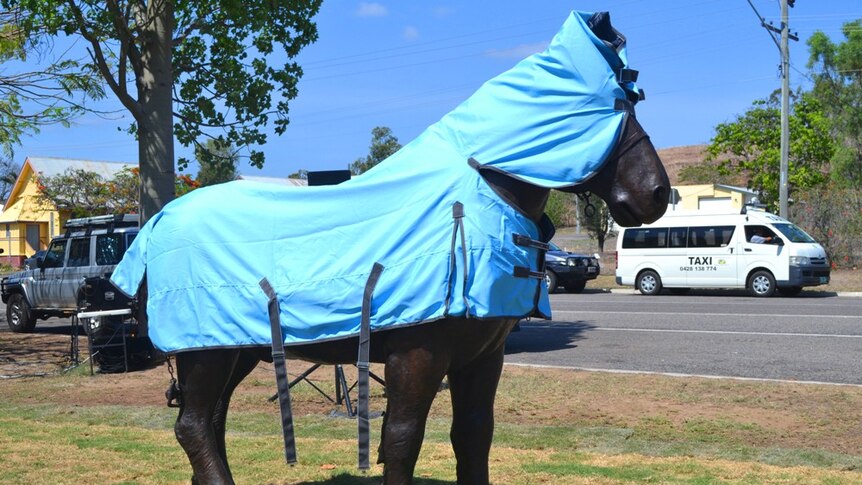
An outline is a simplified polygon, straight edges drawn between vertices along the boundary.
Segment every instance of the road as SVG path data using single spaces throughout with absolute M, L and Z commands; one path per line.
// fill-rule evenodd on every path
M 685 296 L 624 294 L 588 290 L 581 294 L 551 294 L 554 321 L 534 320 L 522 322 L 521 330 L 512 334 L 507 343 L 506 363 L 632 372 L 650 372 L 710 376 L 819 382 L 862 385 L 862 298 L 842 297 L 811 292 L 795 298 L 753 298 L 742 292 L 702 292 Z M 53 318 L 38 324 L 38 333 L 69 333 L 69 320 Z M 0 310 L 5 317 L 5 306 L 0 303 Z
M 820 382 L 862 385 L 862 298 L 809 295 L 793 298 L 753 298 L 733 291 L 680 296 L 663 295 L 650 297 L 637 294 L 586 292 L 582 294 L 551 294 L 554 321 L 534 320 L 521 323 L 521 330 L 508 339 L 506 362 L 574 368 Z

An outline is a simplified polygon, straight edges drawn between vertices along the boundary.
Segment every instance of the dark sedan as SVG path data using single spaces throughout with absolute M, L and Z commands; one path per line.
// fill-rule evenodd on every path
M 600 265 L 597 257 L 568 252 L 551 242 L 550 249 L 545 256 L 545 280 L 551 294 L 560 286 L 564 287 L 567 292 L 574 293 L 580 293 L 585 287 L 588 280 L 596 279 L 600 272 Z

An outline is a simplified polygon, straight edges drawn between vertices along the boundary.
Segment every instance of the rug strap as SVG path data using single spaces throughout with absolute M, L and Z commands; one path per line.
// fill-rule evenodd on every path
M 462 296 L 464 301 L 466 313 L 469 315 L 469 302 L 466 295 L 467 279 L 468 275 L 467 266 L 467 252 L 463 221 L 464 215 L 464 210 L 462 202 L 456 202 L 453 206 L 453 230 L 450 251 L 450 273 L 444 311 L 444 315 L 448 315 L 454 286 L 454 278 L 456 274 L 456 257 L 455 250 L 459 232 L 461 237 L 461 247 L 463 270 L 463 276 L 464 293 Z
M 285 450 L 285 458 L 288 465 L 297 463 L 294 429 L 289 388 L 286 365 L 284 341 L 281 329 L 280 315 L 277 296 L 274 290 L 265 277 L 259 283 L 268 298 L 268 313 L 271 327 L 272 341 L 272 356 L 275 370 Z
M 370 437 L 369 406 L 369 376 L 370 354 L 370 328 L 371 306 L 374 289 L 385 267 L 376 261 L 366 283 L 362 303 L 357 367 L 358 371 L 358 386 L 357 411 L 358 433 L 358 469 L 367 471 L 370 467 L 369 459 Z

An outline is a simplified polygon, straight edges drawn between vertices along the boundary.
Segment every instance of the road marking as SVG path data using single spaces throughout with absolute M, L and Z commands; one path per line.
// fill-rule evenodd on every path
M 732 331 L 716 330 L 664 329 L 628 328 L 600 327 L 589 327 L 588 330 L 595 330 L 625 332 L 642 332 L 665 333 L 717 334 L 739 335 L 776 336 L 813 337 L 854 338 L 862 338 L 862 335 L 844 334 L 819 334 L 805 333 L 781 332 Z M 520 327 L 523 329 L 565 329 L 569 327 L 559 325 L 541 325 L 525 324 Z
M 532 368 L 539 368 L 572 370 L 592 372 L 601 372 L 619 374 L 629 374 L 658 375 L 672 377 L 679 377 L 698 378 L 722 380 L 734 380 L 756 382 L 813 385 L 823 385 L 853 387 L 862 387 L 862 384 L 846 383 L 840 383 L 824 381 L 783 379 L 761 378 L 717 375 L 688 374 L 684 373 L 626 370 L 614 369 L 591 368 L 572 366 L 535 364 L 505 362 L 505 366 L 512 366 Z
M 862 320 L 862 316 L 856 315 L 802 315 L 751 313 L 698 313 L 676 312 L 657 312 L 615 311 L 567 310 L 553 310 L 552 313 L 557 314 L 569 314 L 576 315 L 593 314 L 610 315 L 614 314 L 625 315 L 652 315 L 675 316 L 686 316 L 701 317 L 705 316 L 728 317 L 755 317 L 759 319 L 766 317 L 808 318 L 841 319 L 857 319 Z

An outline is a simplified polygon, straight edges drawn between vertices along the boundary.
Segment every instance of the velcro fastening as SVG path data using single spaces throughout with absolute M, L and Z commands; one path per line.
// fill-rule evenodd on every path
M 521 266 L 514 267 L 513 276 L 520 278 L 533 278 L 542 280 L 545 276 L 545 272 L 540 272 L 532 271 L 530 268 Z
M 547 251 L 550 249 L 550 245 L 548 243 L 532 239 L 528 236 L 515 233 L 513 233 L 513 241 L 516 245 L 524 247 L 529 247 L 538 249 L 542 251 Z

